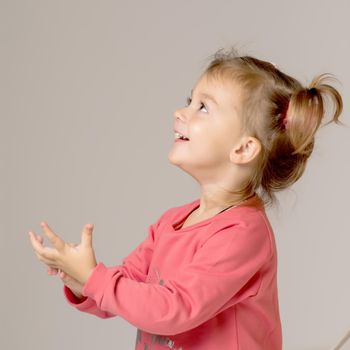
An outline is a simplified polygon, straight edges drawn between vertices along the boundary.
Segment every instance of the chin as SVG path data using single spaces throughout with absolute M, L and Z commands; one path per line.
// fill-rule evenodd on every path
M 170 163 L 174 165 L 180 165 L 181 163 L 179 159 L 175 159 L 177 158 L 173 156 L 171 152 L 170 152 L 167 157 Z
M 180 168 L 186 172 L 185 165 L 182 159 L 171 152 L 169 152 L 168 157 L 167 157 L 169 162 L 173 165 L 174 165 Z

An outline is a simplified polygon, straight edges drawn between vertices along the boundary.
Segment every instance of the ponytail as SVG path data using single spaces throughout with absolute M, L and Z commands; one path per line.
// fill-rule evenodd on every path
M 335 79 L 330 73 L 325 73 L 315 77 L 312 81 L 308 88 L 302 88 L 295 91 L 291 96 L 286 117 L 286 130 L 289 136 L 290 141 L 295 150 L 292 154 L 303 154 L 308 155 L 312 150 L 314 135 L 325 116 L 325 98 L 331 98 L 334 108 L 332 118 L 326 125 L 332 122 L 339 124 L 344 124 L 338 120 L 343 108 L 343 104 L 341 96 L 337 90 L 332 86 L 325 82 L 329 79 Z

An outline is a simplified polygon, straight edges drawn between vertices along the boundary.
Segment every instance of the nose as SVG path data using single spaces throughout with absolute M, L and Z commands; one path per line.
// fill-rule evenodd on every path
M 184 112 L 184 108 L 179 108 L 181 109 L 177 109 L 174 113 L 174 115 L 175 119 L 179 119 L 183 121 L 186 119 L 185 113 Z

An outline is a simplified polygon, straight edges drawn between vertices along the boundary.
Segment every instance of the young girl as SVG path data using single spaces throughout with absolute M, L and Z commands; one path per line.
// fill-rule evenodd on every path
M 120 316 L 137 328 L 136 350 L 159 350 L 169 348 L 179 350 L 282 350 L 282 334 L 279 310 L 277 282 L 277 254 L 273 230 L 265 213 L 265 206 L 273 204 L 276 199 L 274 192 L 289 187 L 299 179 L 313 150 L 315 134 L 325 116 L 325 99 L 329 97 L 334 107 L 331 121 L 341 123 L 338 119 L 342 110 L 342 99 L 338 91 L 325 81 L 332 75 L 324 74 L 315 77 L 308 87 L 304 87 L 295 79 L 282 72 L 272 64 L 249 56 L 240 57 L 232 50 L 218 50 L 196 84 L 186 106 L 174 113 L 174 143 L 168 155 L 169 160 L 195 178 L 201 187 L 200 199 L 166 210 L 157 221 L 149 226 L 148 235 L 143 242 L 124 259 L 121 265 L 109 268 L 101 262 L 97 264 L 92 244 L 92 224 L 83 228 L 81 244 L 77 245 L 66 243 L 43 221 L 42 228 L 54 248 L 43 247 L 43 238 L 33 232 L 29 232 L 31 242 L 39 260 L 47 265 L 49 274 L 58 274 L 64 282 L 64 290 L 67 301 L 77 309 L 104 318 Z

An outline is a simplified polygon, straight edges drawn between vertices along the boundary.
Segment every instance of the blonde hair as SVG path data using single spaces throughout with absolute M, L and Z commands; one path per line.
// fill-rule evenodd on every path
M 222 48 L 212 55 L 212 59 L 203 74 L 210 78 L 220 79 L 237 83 L 242 88 L 241 115 L 243 132 L 258 139 L 261 143 L 261 151 L 258 156 L 256 166 L 249 180 L 242 189 L 230 192 L 247 197 L 258 191 L 266 206 L 275 203 L 276 199 L 274 192 L 287 188 L 297 181 L 303 173 L 308 159 L 314 149 L 314 136 L 325 116 L 325 98 L 331 98 L 334 108 L 331 119 L 326 125 L 332 122 L 344 124 L 338 120 L 344 106 L 339 92 L 332 86 L 328 84 L 327 80 L 332 79 L 336 80 L 332 74 L 326 73 L 316 76 L 308 87 L 303 87 L 299 81 L 280 71 L 274 64 L 249 56 L 239 56 L 233 47 L 226 51 Z

